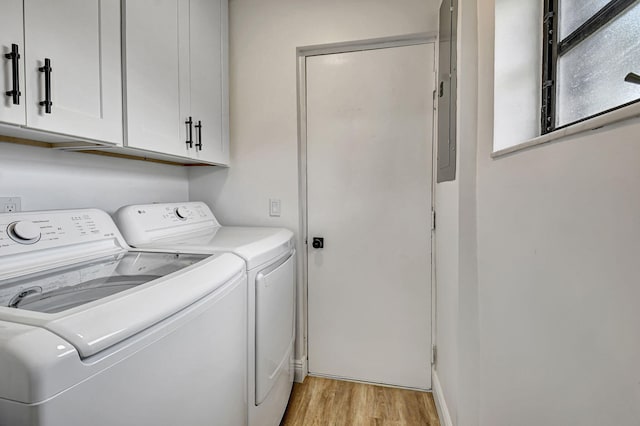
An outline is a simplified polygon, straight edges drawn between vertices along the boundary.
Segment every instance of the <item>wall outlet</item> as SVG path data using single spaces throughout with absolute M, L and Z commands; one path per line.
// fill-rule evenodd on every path
M 21 211 L 21 197 L 0 197 L 0 213 L 12 213 Z

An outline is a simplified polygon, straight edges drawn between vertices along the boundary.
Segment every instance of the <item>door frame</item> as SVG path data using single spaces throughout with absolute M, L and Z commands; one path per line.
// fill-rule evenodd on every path
M 297 83 L 297 112 L 298 132 L 299 226 L 300 232 L 297 243 L 301 253 L 301 270 L 298 274 L 301 284 L 298 299 L 297 316 L 298 329 L 297 339 L 303 338 L 302 344 L 297 343 L 296 347 L 303 350 L 295 361 L 295 381 L 300 382 L 309 374 L 308 367 L 308 257 L 307 242 L 308 238 L 307 217 L 307 130 L 306 89 L 307 85 L 306 74 L 306 59 L 313 56 L 354 52 L 426 44 L 433 44 L 435 53 L 432 77 L 434 81 L 434 87 L 437 87 L 438 39 L 438 32 L 427 32 L 406 35 L 318 45 L 303 46 L 296 49 Z M 431 236 L 431 344 L 433 349 L 436 339 L 436 316 L 435 231 L 432 226 Z M 435 198 L 437 163 L 436 149 L 437 125 L 437 104 L 434 91 L 433 105 L 432 156 L 431 209 L 435 211 Z M 431 374 L 433 375 L 434 361 L 432 353 L 431 366 Z

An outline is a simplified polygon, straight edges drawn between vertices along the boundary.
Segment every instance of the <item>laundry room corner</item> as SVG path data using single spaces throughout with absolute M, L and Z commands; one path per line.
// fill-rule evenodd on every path
M 280 0 L 268 2 L 253 0 L 232 0 L 229 5 L 230 21 L 230 169 L 190 167 L 189 176 L 189 199 L 206 201 L 223 225 L 251 225 L 287 227 L 295 232 L 297 244 L 302 245 L 303 235 L 300 215 L 297 83 L 296 79 L 297 61 L 296 51 L 298 47 L 390 37 L 421 33 L 434 33 L 437 29 L 437 1 L 402 0 L 401 5 L 380 0 L 368 2 L 366 6 L 356 0 L 301 3 L 291 0 Z M 306 366 L 306 290 L 301 270 L 303 249 L 298 250 L 298 313 L 296 359 L 298 367 Z M 281 200 L 281 214 L 277 217 L 269 215 L 269 199 Z M 326 206 L 334 210 L 340 206 Z
M 0 426 L 343 426 L 377 424 L 401 426 L 640 426 L 640 0 L 2 0 L 0 43 Z

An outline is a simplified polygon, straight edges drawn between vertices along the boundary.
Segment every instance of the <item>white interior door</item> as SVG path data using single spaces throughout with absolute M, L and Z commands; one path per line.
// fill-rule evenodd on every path
M 316 374 L 423 389 L 431 388 L 431 220 L 433 95 L 434 85 L 434 44 L 410 46 L 308 57 L 306 62 L 307 100 L 308 314 L 309 372 Z M 324 248 L 312 248 L 313 237 L 324 237 Z

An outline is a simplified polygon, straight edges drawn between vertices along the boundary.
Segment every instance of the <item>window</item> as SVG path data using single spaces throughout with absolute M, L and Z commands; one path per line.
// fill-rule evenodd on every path
M 543 34 L 541 133 L 547 133 L 630 104 L 640 100 L 640 23 L 640 0 L 545 0 Z

